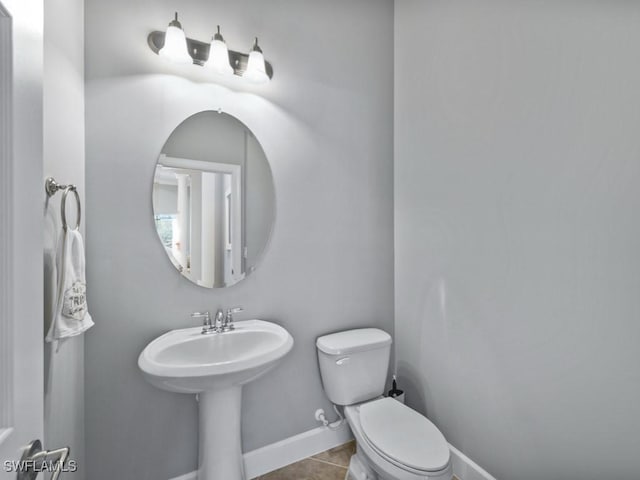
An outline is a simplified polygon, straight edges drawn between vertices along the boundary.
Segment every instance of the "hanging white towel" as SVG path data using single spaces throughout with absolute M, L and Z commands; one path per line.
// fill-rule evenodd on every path
M 95 325 L 87 309 L 85 270 L 85 258 L 83 240 L 79 230 L 70 230 L 62 233 L 57 250 L 57 262 L 58 278 L 56 307 L 46 340 L 51 342 L 80 334 Z

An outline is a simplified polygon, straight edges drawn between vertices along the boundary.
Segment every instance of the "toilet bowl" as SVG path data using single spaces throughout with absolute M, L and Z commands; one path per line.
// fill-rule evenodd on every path
M 378 329 L 368 328 L 341 332 L 319 337 L 316 343 L 323 386 L 328 397 L 334 404 L 343 406 L 346 418 L 356 439 L 357 453 L 352 457 L 348 477 L 352 480 L 452 480 L 452 468 L 449 448 L 445 438 L 434 424 L 418 412 L 391 398 L 382 397 L 386 381 L 391 342 L 390 334 Z
M 381 480 L 452 480 L 452 468 L 449 448 L 445 438 L 433 423 L 414 410 L 391 398 L 381 398 L 372 401 L 345 407 L 345 415 L 356 439 L 358 449 L 359 461 L 366 463 Z M 376 478 L 370 474 L 368 480 Z

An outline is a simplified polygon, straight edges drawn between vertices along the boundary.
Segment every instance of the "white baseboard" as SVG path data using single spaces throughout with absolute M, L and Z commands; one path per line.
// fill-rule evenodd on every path
M 335 431 L 333 431 L 325 427 L 319 427 L 244 454 L 246 478 L 250 479 L 304 459 L 345 443 L 353 439 L 352 433 L 346 423 Z
M 453 472 L 456 477 L 461 480 L 496 480 L 495 478 L 452 445 L 450 443 L 449 445 L 452 457 L 453 468 Z
M 323 426 L 316 428 L 249 452 L 244 454 L 245 470 L 246 478 L 251 479 L 291 464 L 330 449 L 343 444 L 353 439 L 352 433 L 346 424 L 334 432 Z M 449 444 L 452 457 L 454 475 L 461 480 L 497 480 L 451 444 Z M 170 480 L 197 480 L 197 472 L 193 471 Z
M 353 439 L 352 433 L 346 423 L 343 426 L 334 431 L 324 427 L 319 427 L 252 451 L 244 453 L 245 475 L 247 479 L 251 479 L 325 451 L 332 448 L 343 444 Z M 197 472 L 194 471 L 170 480 L 197 480 Z
M 179 477 L 175 477 L 169 480 L 197 480 L 197 471 L 194 471 L 180 476 Z

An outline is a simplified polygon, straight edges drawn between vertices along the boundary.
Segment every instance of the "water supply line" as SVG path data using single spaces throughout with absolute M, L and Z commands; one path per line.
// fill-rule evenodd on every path
M 316 410 L 315 415 L 316 420 L 322 423 L 324 427 L 325 427 L 333 431 L 337 430 L 339 428 L 344 424 L 345 420 L 342 414 L 339 410 L 337 406 L 333 403 L 333 408 L 336 414 L 338 415 L 339 419 L 331 423 L 328 420 L 323 409 Z

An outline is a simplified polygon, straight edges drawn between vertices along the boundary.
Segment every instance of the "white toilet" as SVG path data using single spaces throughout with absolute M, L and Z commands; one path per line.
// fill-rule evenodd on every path
M 435 425 L 424 416 L 394 399 L 382 397 L 385 386 L 392 340 L 388 333 L 374 328 L 366 328 L 341 332 L 319 337 L 316 342 L 323 385 L 328 398 L 336 405 L 344 406 L 345 415 L 357 442 L 357 454 L 352 457 L 349 469 L 349 478 L 356 480 L 451 480 L 453 474 L 449 448 L 445 438 Z

